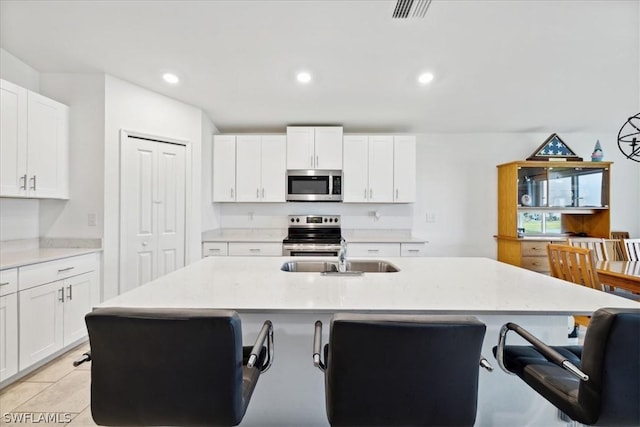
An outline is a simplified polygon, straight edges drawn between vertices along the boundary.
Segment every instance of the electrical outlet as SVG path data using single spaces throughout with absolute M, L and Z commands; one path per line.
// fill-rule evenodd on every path
M 95 213 L 89 213 L 88 216 L 88 226 L 93 227 L 97 226 L 97 214 Z
M 435 212 L 433 211 L 427 211 L 426 214 L 426 222 L 429 223 L 435 223 L 437 218 L 437 216 Z

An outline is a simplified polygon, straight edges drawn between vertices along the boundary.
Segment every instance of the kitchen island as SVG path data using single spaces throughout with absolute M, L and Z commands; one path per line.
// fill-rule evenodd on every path
M 601 307 L 639 307 L 638 303 L 485 258 L 386 258 L 401 270 L 394 273 L 366 273 L 361 276 L 324 276 L 319 273 L 284 272 L 279 269 L 291 257 L 208 257 L 103 303 L 100 307 L 198 307 L 237 309 L 241 317 L 245 342 L 252 343 L 263 321 L 268 318 L 274 322 L 276 355 L 273 367 L 260 378 L 242 426 L 326 426 L 323 374 L 312 366 L 312 342 L 314 321 L 320 319 L 327 325 L 332 314 L 338 312 L 410 313 L 443 314 L 472 314 L 488 325 L 482 352 L 496 368 L 492 373 L 480 370 L 477 426 L 543 426 L 564 425 L 556 417 L 556 410 L 518 379 L 499 370 L 490 350 L 496 344 L 500 326 L 507 321 L 516 321 L 550 344 L 565 344 L 567 340 L 567 315 L 591 313 Z M 323 340 L 327 343 L 329 327 L 325 327 Z M 517 336 L 509 336 L 509 342 L 518 342 Z

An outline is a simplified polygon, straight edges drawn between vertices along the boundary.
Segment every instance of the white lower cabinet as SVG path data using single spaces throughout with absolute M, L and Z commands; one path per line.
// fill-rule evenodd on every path
M 0 382 L 14 375 L 18 372 L 18 308 L 17 293 L 16 292 L 0 297 Z
M 217 256 L 228 256 L 228 242 L 204 242 L 202 245 L 202 257 Z
M 268 242 L 229 242 L 228 247 L 228 254 L 231 256 L 282 256 L 282 243 Z
M 347 252 L 349 257 L 376 257 L 380 256 L 389 257 L 400 257 L 400 243 L 348 243 Z
M 426 256 L 426 243 L 401 243 L 401 256 L 406 257 L 417 257 Z
M 18 285 L 17 300 L 19 309 L 18 318 L 19 332 L 17 345 L 19 358 L 18 369 L 23 370 L 86 336 L 87 334 L 84 317 L 100 299 L 99 253 L 83 255 L 18 267 Z

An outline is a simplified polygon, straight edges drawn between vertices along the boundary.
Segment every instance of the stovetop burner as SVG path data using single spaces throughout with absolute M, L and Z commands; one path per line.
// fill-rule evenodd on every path
M 289 226 L 288 231 L 288 235 L 282 242 L 286 244 L 339 244 L 341 239 L 340 216 L 333 215 L 329 216 L 314 216 L 312 215 L 302 216 L 290 215 L 288 219 Z

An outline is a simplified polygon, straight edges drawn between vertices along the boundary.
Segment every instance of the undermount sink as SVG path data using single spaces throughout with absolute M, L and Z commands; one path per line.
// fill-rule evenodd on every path
M 315 261 L 288 261 L 283 264 L 281 268 L 282 271 L 289 272 L 337 272 L 338 268 L 337 263 L 333 262 Z
M 385 261 L 377 260 L 366 260 L 348 261 L 346 265 L 346 272 L 339 272 L 338 266 L 338 262 L 312 261 L 306 261 L 287 261 L 282 265 L 281 270 L 287 272 L 313 272 L 328 273 L 337 275 L 341 274 L 352 275 L 357 272 L 364 273 L 385 273 L 398 272 L 399 268 L 393 264 Z

